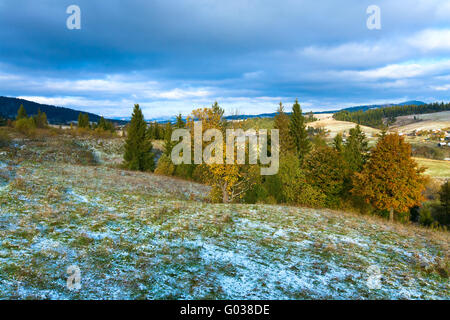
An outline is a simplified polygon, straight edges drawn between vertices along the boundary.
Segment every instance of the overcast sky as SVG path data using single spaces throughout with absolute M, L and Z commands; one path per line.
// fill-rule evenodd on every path
M 229 113 L 251 114 L 275 111 L 280 99 L 288 108 L 297 97 L 304 110 L 328 110 L 356 105 L 410 100 L 437 101 L 450 101 L 450 0 L 392 0 L 382 1 L 348 0 L 344 1 L 326 0 L 156 0 L 107 0 L 0 0 L 0 95 L 20 97 L 38 102 L 70 107 L 111 117 L 130 116 L 134 103 L 140 103 L 147 118 L 189 113 L 193 108 L 210 106 L 216 99 Z M 81 30 L 70 30 L 66 27 L 67 7 L 74 4 L 81 8 Z M 381 30 L 369 30 L 366 25 L 368 5 L 379 5 L 381 12 Z

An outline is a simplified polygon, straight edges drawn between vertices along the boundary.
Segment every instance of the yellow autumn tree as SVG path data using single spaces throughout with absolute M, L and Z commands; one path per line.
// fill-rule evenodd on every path
M 256 165 L 239 165 L 236 161 L 236 153 L 233 149 L 233 164 L 227 163 L 226 158 L 227 150 L 225 138 L 226 134 L 226 129 L 237 129 L 240 127 L 235 123 L 228 123 L 223 119 L 224 110 L 216 103 L 210 108 L 203 108 L 193 110 L 191 115 L 187 117 L 186 123 L 192 134 L 191 135 L 195 139 L 194 134 L 195 122 L 198 121 L 202 123 L 202 137 L 210 129 L 216 129 L 221 133 L 221 137 L 214 137 L 214 140 L 210 137 L 212 141 L 208 144 L 202 139 L 201 143 L 202 149 L 212 147 L 218 138 L 222 139 L 221 149 L 218 147 L 211 151 L 212 158 L 222 161 L 213 161 L 209 162 L 208 159 L 202 159 L 207 162 L 199 165 L 207 167 L 205 180 L 212 186 L 211 197 L 213 201 L 220 201 L 224 203 L 240 200 L 254 183 L 256 175 Z
M 389 134 L 381 137 L 376 146 L 372 151 L 369 159 L 363 168 L 362 173 L 356 173 L 353 182 L 354 186 L 352 193 L 356 195 L 361 196 L 379 210 L 388 210 L 391 222 L 394 217 L 394 212 L 405 212 L 415 205 L 419 205 L 423 199 L 422 192 L 425 188 L 426 178 L 421 174 L 425 168 L 419 168 L 417 163 L 411 157 L 411 145 L 405 142 L 403 137 L 396 134 Z

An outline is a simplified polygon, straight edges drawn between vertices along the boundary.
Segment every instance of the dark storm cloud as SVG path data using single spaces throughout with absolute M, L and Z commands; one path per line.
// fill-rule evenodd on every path
M 31 97 L 35 100 L 80 107 L 100 113 L 119 115 L 128 113 L 133 102 L 140 102 L 155 114 L 190 110 L 194 105 L 211 103 L 217 99 L 227 107 L 256 112 L 275 108 L 275 102 L 280 99 L 290 102 L 297 96 L 310 108 L 333 108 L 338 104 L 364 103 L 381 100 L 424 99 L 448 99 L 450 90 L 449 68 L 450 6 L 447 1 L 345 1 L 224 1 L 200 0 L 166 1 L 99 1 L 32 1 L 0 1 L 0 82 L 3 95 Z M 366 28 L 366 8 L 373 3 L 379 5 L 382 11 L 382 30 L 371 31 Z M 81 30 L 67 30 L 66 25 L 66 9 L 71 3 L 81 7 Z

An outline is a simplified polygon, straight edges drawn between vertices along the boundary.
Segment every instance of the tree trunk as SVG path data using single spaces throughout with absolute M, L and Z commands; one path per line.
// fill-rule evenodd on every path
M 394 220 L 394 210 L 391 206 L 389 216 L 389 220 L 392 221 Z
M 227 185 L 226 183 L 223 187 L 222 185 L 223 199 L 223 203 L 228 203 L 229 201 L 228 193 L 227 189 Z

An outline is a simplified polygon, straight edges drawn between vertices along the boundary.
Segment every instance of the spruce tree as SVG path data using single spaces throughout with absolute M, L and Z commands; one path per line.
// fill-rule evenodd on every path
M 354 128 L 350 129 L 348 138 L 344 148 L 344 157 L 349 167 L 353 171 L 360 172 L 362 169 L 366 161 L 367 155 L 369 149 L 365 134 L 361 129 L 359 125 Z
M 102 115 L 97 123 L 97 127 L 96 125 L 97 128 L 102 128 L 100 129 L 106 130 L 106 122 L 103 116 Z
M 174 142 L 171 141 L 172 131 L 173 131 L 172 126 L 170 122 L 168 122 L 165 126 L 165 133 L 164 142 L 164 154 L 165 154 L 170 157 L 172 151 L 173 145 L 174 147 Z
M 84 114 L 80 112 L 78 118 L 78 127 L 81 128 L 88 128 L 90 125 L 89 116 L 88 114 Z
M 289 123 L 290 121 L 288 115 L 284 111 L 284 107 L 280 101 L 276 116 L 274 118 L 274 128 L 279 130 L 279 138 L 280 150 L 283 155 L 287 152 L 292 152 L 296 150 L 292 137 L 289 131 Z
M 24 104 L 21 104 L 18 110 L 18 111 L 16 119 L 17 120 L 23 119 L 28 117 L 27 113 L 23 105 Z
M 309 152 L 311 148 L 311 144 L 309 140 L 308 135 L 305 124 L 305 119 L 303 115 L 302 116 L 302 111 L 297 99 L 296 100 L 294 105 L 293 105 L 291 118 L 289 126 L 289 130 L 294 142 L 298 156 L 302 164 L 305 157 Z
M 342 133 L 338 133 L 335 137 L 333 141 L 333 145 L 335 150 L 339 152 L 339 153 L 342 152 L 343 148 L 343 138 Z
M 45 113 L 42 113 L 40 109 L 38 109 L 38 113 L 34 118 L 35 124 L 37 128 L 46 128 L 48 125 L 47 117 Z
M 83 116 L 81 112 L 80 112 L 78 116 L 78 127 L 81 127 L 79 128 L 83 127 Z
M 90 128 L 90 121 L 89 116 L 88 114 L 84 114 L 84 123 L 86 128 Z
M 175 128 L 185 128 L 185 123 L 182 117 L 181 113 L 179 113 L 179 114 L 176 118 Z
M 45 112 L 42 112 L 41 114 L 40 121 L 40 126 L 41 124 L 42 128 L 44 128 L 48 126 L 48 120 L 47 116 Z
M 142 112 L 138 104 L 136 103 L 127 132 L 127 138 L 125 146 L 124 161 L 124 166 L 129 170 L 150 171 L 154 170 L 155 163 L 154 162 L 154 155 L 152 152 L 152 144 L 149 135 L 149 131 L 147 128 L 147 124 L 144 119 Z
M 444 213 L 445 221 L 447 222 L 443 224 L 449 224 L 450 220 L 450 181 L 445 181 L 447 182 L 443 184 L 439 193 L 440 198 L 440 202 L 443 214 Z

